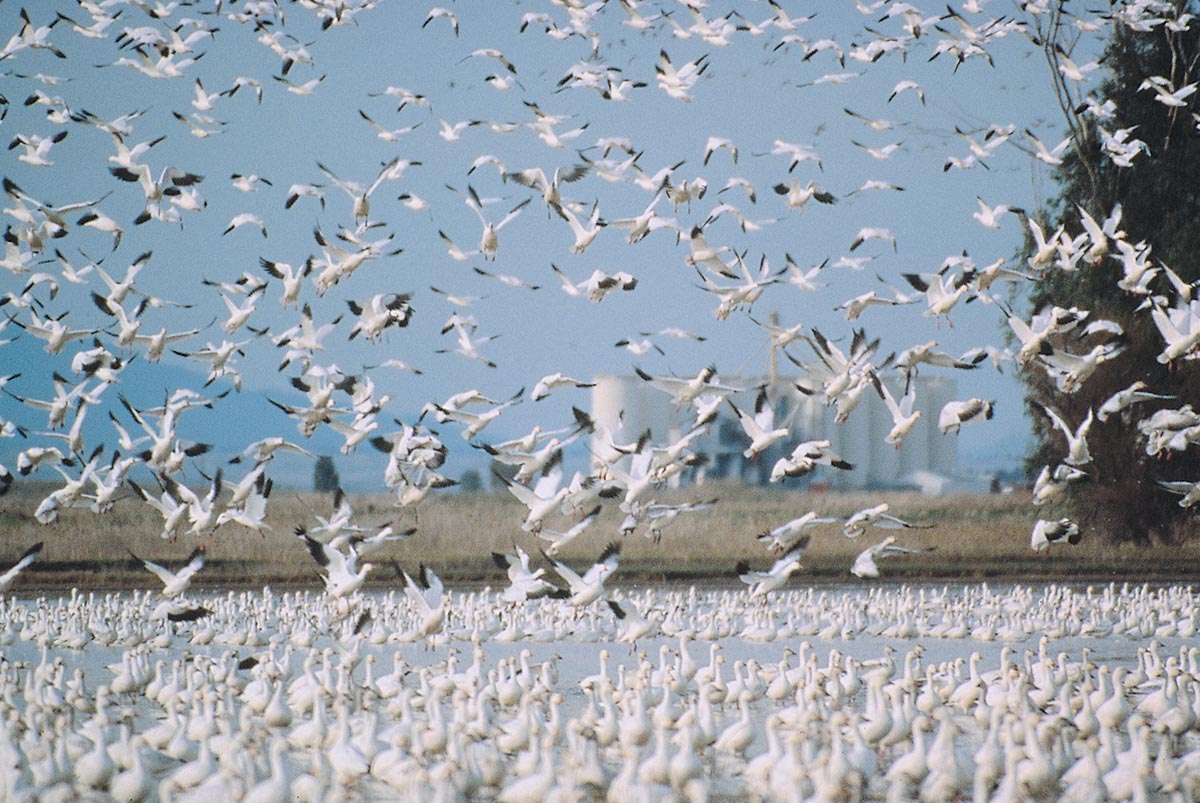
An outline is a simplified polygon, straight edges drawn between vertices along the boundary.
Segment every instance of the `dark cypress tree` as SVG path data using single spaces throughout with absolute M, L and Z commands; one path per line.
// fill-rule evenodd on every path
M 332 457 L 327 455 L 320 455 L 314 464 L 313 485 L 314 491 L 320 493 L 333 493 L 339 488 L 340 480 Z
M 1021 370 L 1030 414 L 1037 423 L 1037 444 L 1026 460 L 1030 477 L 1060 464 L 1066 452 L 1064 435 L 1053 426 L 1043 407 L 1054 409 L 1074 428 L 1116 392 L 1139 380 L 1149 391 L 1174 396 L 1173 400 L 1150 400 L 1093 425 L 1087 438 L 1093 462 L 1082 468 L 1089 474 L 1040 514 L 1048 518 L 1068 513 L 1086 529 L 1111 541 L 1183 540 L 1192 530 L 1193 512 L 1181 508 L 1158 481 L 1200 481 L 1200 447 L 1149 454 L 1147 434 L 1138 425 L 1156 411 L 1200 403 L 1200 368 L 1193 359 L 1158 360 L 1166 344 L 1150 310 L 1186 309 L 1200 274 L 1200 141 L 1196 84 L 1200 54 L 1200 25 L 1187 23 L 1197 4 L 1179 0 L 1164 4 L 1175 12 L 1148 30 L 1137 30 L 1116 18 L 1101 63 L 1108 73 L 1095 95 L 1083 95 L 1069 77 L 1065 43 L 1073 29 L 1064 4 L 1045 18 L 1037 35 L 1049 62 L 1072 143 L 1054 174 L 1060 193 L 1037 217 L 1048 235 L 1062 226 L 1064 241 L 1084 233 L 1083 212 L 1102 223 L 1120 209 L 1119 222 L 1099 246 L 1070 265 L 1066 258 L 1040 269 L 1028 298 L 1030 315 L 1054 306 L 1087 310 L 1090 315 L 1071 331 L 1052 336 L 1046 346 L 1080 355 L 1103 341 L 1120 350 L 1075 391 L 1065 393 L 1038 358 Z M 1122 250 L 1148 260 L 1157 273 L 1136 292 L 1117 286 L 1125 273 Z M 1084 334 L 1086 324 L 1100 319 L 1118 323 L 1123 333 L 1113 339 L 1111 332 Z M 1080 240 L 1079 249 L 1086 252 L 1096 244 L 1091 238 Z M 1168 279 L 1167 267 L 1182 280 L 1182 286 Z M 1023 255 L 1032 256 L 1035 245 L 1030 237 Z

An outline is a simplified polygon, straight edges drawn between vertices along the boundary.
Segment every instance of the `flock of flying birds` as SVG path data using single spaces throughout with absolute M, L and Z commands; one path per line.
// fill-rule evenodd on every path
M 1077 17 L 1057 4 L 1027 0 L 1003 16 L 972 0 L 931 15 L 901 0 L 856 4 L 866 23 L 854 41 L 808 36 L 825 11 L 798 17 L 774 0 L 746 3 L 719 15 L 704 0 L 553 1 L 512 21 L 521 34 L 578 59 L 547 93 L 534 94 L 547 81 L 495 48 L 461 48 L 461 60 L 492 70 L 474 90 L 516 96 L 521 119 L 440 119 L 437 95 L 364 77 L 362 101 L 385 96 L 396 111 L 356 110 L 364 150 L 384 142 L 392 156 L 349 178 L 325 164 L 294 166 L 295 181 L 256 175 L 236 148 L 222 152 L 225 110 L 323 93 L 323 40 L 373 24 L 374 1 L 248 0 L 210 5 L 138 0 L 75 0 L 56 9 L 24 8 L 0 58 L 7 76 L 0 114 L 21 169 L 3 178 L 6 293 L 0 327 L 14 340 L 42 340 L 47 366 L 0 377 L 0 435 L 22 439 L 14 470 L 22 477 L 62 478 L 33 514 L 48 525 L 66 508 L 145 504 L 162 514 L 163 538 L 207 543 L 222 527 L 267 530 L 271 459 L 280 452 L 310 454 L 303 442 L 319 432 L 337 433 L 342 454 L 373 447 L 384 454 L 383 484 L 401 508 L 415 508 L 430 492 L 453 485 L 441 432 L 455 432 L 516 472 L 504 485 L 528 508 L 520 529 L 536 537 L 565 587 L 548 583 L 523 549 L 497 558 L 509 574 L 513 598 L 562 593 L 581 606 L 598 599 L 619 558 L 618 540 L 581 576 L 559 561 L 557 553 L 595 521 L 604 499 L 619 499 L 623 535 L 640 529 L 657 540 L 669 524 L 716 501 L 662 504 L 654 492 L 701 458 L 691 444 L 726 404 L 737 414 L 750 460 L 792 434 L 764 387 L 751 412 L 730 397 L 745 389 L 710 366 L 688 377 L 634 367 L 638 376 L 696 414 L 691 428 L 670 443 L 609 429 L 573 405 L 571 417 L 502 443 L 485 441 L 485 430 L 508 410 L 591 385 L 557 370 L 512 395 L 469 389 L 426 403 L 419 416 L 402 422 L 383 372 L 452 373 L 465 363 L 414 353 L 405 336 L 417 310 L 450 309 L 437 352 L 496 368 L 484 310 L 504 304 L 447 290 L 454 269 L 520 303 L 518 294 L 562 292 L 581 309 L 646 285 L 632 259 L 619 271 L 571 269 L 596 240 L 657 243 L 695 284 L 661 300 L 673 307 L 702 299 L 718 321 L 748 320 L 771 350 L 797 366 L 797 390 L 824 399 L 845 427 L 865 394 L 878 393 L 895 421 L 885 440 L 898 448 L 920 417 L 912 378 L 920 368 L 967 371 L 1011 361 L 1048 372 L 1064 395 L 1074 393 L 1122 349 L 1122 327 L 1079 308 L 1046 307 L 1026 317 L 1004 304 L 1043 271 L 1106 271 L 1155 322 L 1165 364 L 1191 359 L 1200 345 L 1200 303 L 1194 289 L 1121 231 L 1121 210 L 1079 210 L 1084 229 L 1047 231 L 1021 208 L 979 202 L 972 217 L 987 230 L 1016 219 L 1037 244 L 1026 265 L 980 264 L 962 251 L 930 271 L 905 270 L 835 307 L 850 322 L 916 307 L 937 326 L 970 301 L 999 311 L 1011 328 L 1015 350 L 983 345 L 953 356 L 930 339 L 885 357 L 865 326 L 839 338 L 804 323 L 763 322 L 751 309 L 766 296 L 792 309 L 889 251 L 901 251 L 893 228 L 863 225 L 844 254 L 810 264 L 750 249 L 758 237 L 853 197 L 904 197 L 905 187 L 877 177 L 836 195 L 817 181 L 839 176 L 817 146 L 776 138 L 765 150 L 718 135 L 668 137 L 683 157 L 660 167 L 648 164 L 650 145 L 620 135 L 590 139 L 603 121 L 563 111 L 572 95 L 609 108 L 660 94 L 685 105 L 703 95 L 727 48 L 759 48 L 798 76 L 834 69 L 793 88 L 846 84 L 877 63 L 902 73 L 922 61 L 986 67 L 1002 40 L 1035 39 L 1050 17 L 1088 35 L 1119 24 L 1135 31 L 1185 30 L 1191 19 L 1166 2 L 1117 3 L 1105 18 Z M 1088 434 L 1095 421 L 1138 426 L 1152 454 L 1186 449 L 1200 437 L 1200 414 L 1136 382 L 1078 421 L 1044 410 L 1065 441 L 1065 456 L 1036 479 L 1033 504 L 1051 507 L 1069 484 L 1088 476 Z M 164 164 L 162 142 L 185 134 L 230 177 L 224 197 L 274 196 L 274 211 L 233 213 L 211 244 L 248 237 L 273 251 L 184 290 L 161 255 L 128 244 L 181 226 L 204 249 L 202 221 L 234 209 L 202 194 L 221 178 L 193 163 Z M 209 443 L 186 435 L 193 409 L 220 409 L 242 387 L 247 357 L 276 363 L 294 394 L 266 399 L 295 425 L 299 441 L 271 433 L 213 471 Z M 359 527 L 342 508 L 299 534 L 339 600 L 354 593 L 372 569 L 364 554 L 412 532 Z M 136 108 L 110 117 L 52 68 L 69 62 L 107 46 L 111 80 L 181 86 L 173 109 Z M 973 169 L 1012 154 L 1053 168 L 1071 143 L 1043 144 L 1029 128 L 994 124 L 955 136 L 970 152 L 946 158 L 943 172 Z M 405 143 L 434 143 L 448 164 L 474 139 L 522 138 L 538 164 L 518 167 L 489 151 L 467 159 L 449 195 L 420 197 L 410 179 L 429 167 Z M 830 521 L 812 512 L 763 534 L 778 559 L 769 571 L 738 571 L 756 597 L 781 587 L 796 569 L 813 525 Z M 1109 132 L 1116 109 L 1090 93 L 1096 64 L 1077 65 L 1062 53 L 1067 84 L 1085 95 L 1114 164 L 1154 158 L 1131 130 Z M 504 18 L 504 9 L 460 21 L 454 7 L 432 9 L 407 39 L 458 54 L 459 43 Z M 203 367 L 195 387 L 168 387 L 154 404 L 136 404 L 122 377 L 131 364 L 148 370 L 159 363 Z M 404 252 L 421 227 L 396 222 L 403 213 L 430 219 L 447 258 L 426 294 Z M 206 53 L 224 39 L 255 42 L 272 60 L 270 74 L 223 80 Z M 823 440 L 802 443 L 773 467 L 772 480 L 801 476 L 819 466 L 852 470 Z M 867 143 L 905 126 L 846 108 L 847 119 L 867 130 L 851 143 L 883 168 L 905 145 Z M 615 344 L 635 355 L 664 354 L 670 342 L 717 340 L 676 327 L 645 328 Z M 971 397 L 946 404 L 937 419 L 943 435 L 992 417 L 993 401 Z M 66 198 L 61 175 L 83 159 L 101 163 L 108 186 L 94 197 Z M 1190 113 L 1194 83 L 1176 87 L 1173 76 L 1152 76 L 1144 86 L 1169 114 Z M 848 538 L 875 527 L 913 528 L 878 504 L 840 522 Z M 320 216 L 308 250 L 271 235 L 300 212 Z M 371 366 L 349 372 L 328 359 L 339 337 L 371 352 Z M 1032 547 L 1080 538 L 1070 520 L 1038 519 Z M 863 551 L 852 571 L 874 577 L 879 559 L 910 550 L 890 538 Z M 591 467 L 563 480 L 563 447 L 590 438 Z M 926 87 L 905 77 L 879 105 L 926 104 Z M 436 613 L 441 584 L 424 566 L 407 586 Z M 625 37 L 654 41 L 655 64 L 607 60 L 626 51 Z M 148 563 L 175 594 L 204 563 L 200 553 L 178 574 Z M 1168 483 L 1187 506 L 1200 499 L 1196 485 Z M 470 234 L 450 213 L 462 203 L 479 224 Z M 0 590 L 37 555 L 37 545 L 0 582 Z M 86 138 L 87 158 L 59 153 Z M 1157 412 L 1136 420 L 1135 406 L 1150 402 Z M 274 255 L 286 246 L 299 256 L 286 263 Z M 36 390 L 52 371 L 52 393 Z M 5 491 L 15 475 L 0 467 Z

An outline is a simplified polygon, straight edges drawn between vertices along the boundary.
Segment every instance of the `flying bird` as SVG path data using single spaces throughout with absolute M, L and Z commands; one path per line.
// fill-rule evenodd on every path
M 140 558 L 130 552 L 131 557 L 140 562 L 164 584 L 160 595 L 169 599 L 174 599 L 183 595 L 190 585 L 193 578 L 205 565 L 205 550 L 199 546 L 192 553 L 183 567 L 177 571 L 173 572 L 160 564 L 146 559 Z
M 903 547 L 895 544 L 896 536 L 892 535 L 886 538 L 881 542 L 864 550 L 858 554 L 851 569 L 851 573 L 860 578 L 874 578 L 880 575 L 876 561 L 889 557 L 900 555 L 927 553 L 934 550 L 934 547 L 922 548 Z
M 763 571 L 751 570 L 747 564 L 739 563 L 735 570 L 740 580 L 749 586 L 748 590 L 750 599 L 762 597 L 783 587 L 793 573 L 802 568 L 800 560 L 811 539 L 811 535 L 805 534 L 796 540 L 781 557 L 777 559 L 770 569 Z
M 42 550 L 44 542 L 38 542 L 26 550 L 20 557 L 17 562 L 2 574 L 0 574 L 0 594 L 4 594 L 12 587 L 18 574 L 32 563 L 40 554 Z

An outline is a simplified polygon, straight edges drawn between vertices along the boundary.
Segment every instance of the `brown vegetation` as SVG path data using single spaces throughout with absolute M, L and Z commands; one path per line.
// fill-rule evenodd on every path
M 903 545 L 937 547 L 933 553 L 895 559 L 883 566 L 884 580 L 970 582 L 982 580 L 1015 581 L 1049 578 L 1081 581 L 1190 579 L 1198 576 L 1200 548 L 1161 545 L 1141 548 L 1105 544 L 1086 535 L 1079 546 L 1054 545 L 1048 558 L 1033 555 L 1028 546 L 1033 517 L 1026 495 L 810 494 L 755 490 L 733 485 L 707 485 L 704 492 L 720 497 L 720 505 L 674 521 L 657 545 L 637 534 L 624 539 L 618 582 L 733 582 L 733 567 L 741 559 L 764 569 L 773 561 L 755 535 L 812 509 L 824 516 L 844 516 L 885 499 L 895 515 L 930 528 L 901 531 L 870 530 L 858 539 L 846 539 L 837 525 L 818 526 L 803 560 L 804 570 L 792 583 L 856 581 L 848 572 L 857 552 L 895 532 Z M 41 526 L 32 519 L 37 500 L 31 489 L 16 489 L 0 502 L 0 570 L 12 563 L 27 546 L 41 539 L 46 545 L 43 554 L 18 581 L 18 588 L 153 588 L 157 582 L 128 553 L 175 566 L 195 547 L 192 539 L 161 540 L 158 515 L 132 500 L 123 500 L 108 514 L 98 515 L 86 510 L 65 511 L 53 525 Z M 490 551 L 511 551 L 514 541 L 536 556 L 540 541 L 519 529 L 523 509 L 509 494 L 447 494 L 426 500 L 418 514 L 395 509 L 389 496 L 350 496 L 358 524 L 381 525 L 396 517 L 404 526 L 418 525 L 415 535 L 374 555 L 370 586 L 379 589 L 397 583 L 391 560 L 408 570 L 426 562 L 450 582 L 504 584 L 505 578 L 490 560 Z M 330 497 L 281 491 L 271 498 L 270 533 L 264 538 L 234 525 L 224 525 L 207 544 L 209 564 L 194 582 L 198 588 L 251 587 L 267 583 L 320 587 L 316 565 L 292 532 L 296 526 L 314 526 L 314 513 L 329 514 Z M 560 555 L 570 565 L 587 565 L 617 532 L 622 516 L 610 503 L 596 523 Z

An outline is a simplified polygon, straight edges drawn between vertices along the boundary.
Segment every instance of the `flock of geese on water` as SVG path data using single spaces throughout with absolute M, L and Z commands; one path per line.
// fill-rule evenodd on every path
M 334 616 L 320 595 L 269 591 L 205 595 L 206 617 L 176 620 L 155 594 L 72 594 L 69 598 L 8 601 L 0 608 L 0 796 L 12 803 L 67 801 L 184 803 L 383 800 L 612 801 L 702 800 L 855 801 L 1192 801 L 1200 794 L 1200 648 L 1194 646 L 1200 600 L 1191 589 L 1107 585 L 1101 588 L 877 587 L 857 592 L 789 591 L 760 602 L 729 591 L 632 589 L 625 600 L 641 625 L 550 599 L 520 605 L 489 589 L 457 595 L 442 631 L 422 636 L 425 612 L 404 594 L 374 595 L 358 621 Z M 946 645 L 973 644 L 971 653 L 946 660 Z

